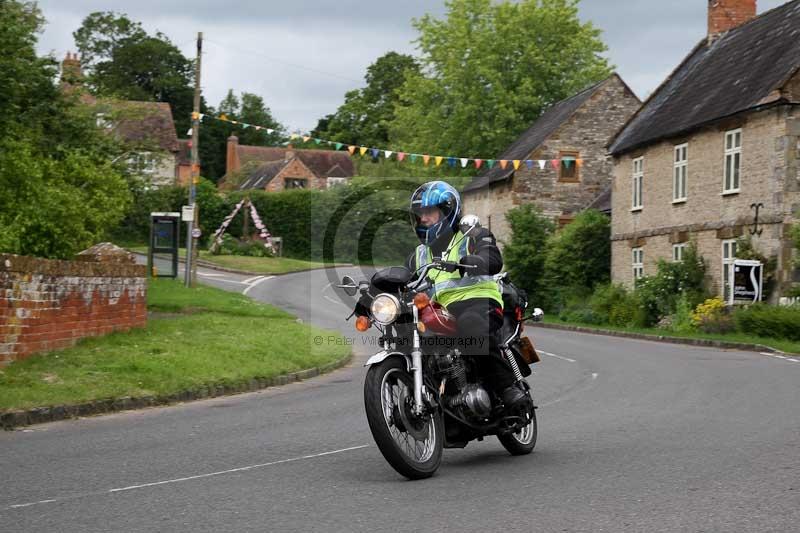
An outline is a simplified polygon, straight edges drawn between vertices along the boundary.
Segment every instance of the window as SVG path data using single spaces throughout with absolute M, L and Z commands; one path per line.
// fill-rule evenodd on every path
M 733 263 L 736 257 L 737 247 L 737 241 L 734 239 L 722 241 L 722 266 L 723 270 L 722 274 L 723 286 L 723 300 L 727 302 L 731 294 L 732 268 Z
M 672 248 L 672 254 L 673 262 L 679 262 L 683 261 L 685 250 L 687 246 L 687 243 L 682 243 L 678 244 L 674 244 Z
M 644 158 L 640 157 L 633 160 L 632 189 L 632 210 L 640 210 L 643 206 L 643 166 Z
M 633 248 L 632 251 L 632 265 L 633 277 L 634 281 L 644 276 L 644 252 L 643 248 Z
M 134 173 L 147 175 L 151 175 L 155 174 L 157 169 L 158 157 L 150 152 L 139 152 L 131 155 L 128 159 L 129 166 Z
M 565 181 L 574 182 L 579 181 L 579 174 L 577 161 L 579 158 L 579 152 L 573 151 L 561 151 L 559 154 L 560 163 L 559 170 L 559 181 Z
M 294 178 L 285 178 L 285 189 L 294 189 L 298 188 L 302 189 L 306 188 L 306 179 Z
M 327 188 L 329 188 L 340 185 L 343 185 L 347 183 L 347 178 L 343 177 L 328 177 L 327 180 Z
M 673 203 L 684 202 L 687 198 L 687 184 L 688 162 L 688 143 L 675 146 L 674 151 L 673 186 Z
M 737 129 L 725 132 L 725 160 L 724 183 L 723 194 L 739 192 L 740 188 L 741 153 L 742 151 L 742 129 Z

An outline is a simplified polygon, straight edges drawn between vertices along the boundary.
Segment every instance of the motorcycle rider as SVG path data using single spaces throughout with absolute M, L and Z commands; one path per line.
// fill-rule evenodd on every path
M 492 276 L 501 271 L 503 260 L 493 234 L 486 228 L 476 227 L 465 235 L 458 229 L 462 214 L 460 196 L 457 190 L 443 181 L 431 181 L 420 186 L 411 196 L 411 220 L 421 244 L 409 257 L 406 266 L 413 272 L 437 258 L 475 267 L 451 272 L 430 269 L 428 277 L 434 283 L 430 298 L 447 309 L 456 319 L 461 351 L 476 362 L 489 387 L 498 392 L 506 406 L 515 406 L 526 401 L 525 393 L 515 383 L 514 374 L 498 348 L 496 334 L 503 324 L 502 294 Z

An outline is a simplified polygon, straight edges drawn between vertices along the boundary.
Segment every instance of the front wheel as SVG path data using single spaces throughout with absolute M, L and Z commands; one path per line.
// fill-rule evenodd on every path
M 538 433 L 538 428 L 535 409 L 530 409 L 530 420 L 528 424 L 516 432 L 497 436 L 501 443 L 510 454 L 515 456 L 520 455 L 525 455 L 531 453 L 536 444 Z
M 410 479 L 422 479 L 432 476 L 438 468 L 441 461 L 443 445 L 443 425 L 440 414 L 436 413 L 418 417 L 412 412 L 413 388 L 413 377 L 407 371 L 403 361 L 394 356 L 368 368 L 364 389 L 366 415 L 374 439 L 384 457 L 397 472 Z

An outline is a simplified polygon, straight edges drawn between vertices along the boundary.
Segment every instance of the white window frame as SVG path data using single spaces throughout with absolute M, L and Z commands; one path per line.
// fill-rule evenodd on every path
M 672 249 L 672 258 L 673 262 L 682 262 L 684 257 L 685 251 L 687 247 L 688 243 L 680 243 L 676 244 L 673 244 Z
M 728 239 L 722 241 L 722 276 L 721 280 L 723 301 L 727 302 L 730 295 L 731 284 L 733 277 L 732 267 L 736 258 L 737 248 L 737 239 Z
M 688 167 L 688 143 L 674 146 L 673 171 L 673 203 L 681 203 L 687 201 Z
M 326 185 L 329 189 L 336 186 L 341 185 L 343 185 L 347 183 L 347 178 L 345 177 L 328 177 L 326 181 Z
M 632 270 L 633 278 L 634 282 L 644 276 L 644 251 L 643 247 L 639 247 L 631 249 L 632 255 Z
M 643 187 L 644 165 L 644 156 L 632 159 L 632 204 L 631 211 L 638 211 L 643 209 Z
M 152 152 L 145 151 L 141 152 L 134 152 L 128 159 L 129 164 L 135 173 L 148 176 L 152 176 L 157 173 L 159 158 Z
M 723 183 L 723 194 L 734 194 L 740 192 L 741 182 L 742 154 L 742 128 L 726 131 L 724 138 L 724 160 Z M 736 164 L 738 159 L 738 165 Z

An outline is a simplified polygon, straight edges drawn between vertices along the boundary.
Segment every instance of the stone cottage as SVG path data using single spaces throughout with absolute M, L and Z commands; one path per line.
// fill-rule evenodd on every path
M 636 278 L 655 273 L 657 260 L 681 260 L 685 247 L 692 241 L 707 262 L 710 286 L 723 297 L 728 295 L 731 263 L 736 258 L 738 238 L 751 238 L 753 246 L 765 256 L 777 258 L 775 299 L 792 284 L 792 248 L 787 235 L 793 213 L 800 209 L 800 182 L 798 178 L 798 155 L 800 140 L 800 0 L 794 0 L 756 17 L 756 0 L 709 0 L 707 34 L 650 97 L 608 147 L 614 162 L 614 179 L 612 195 L 612 281 L 632 285 Z
M 590 205 L 610 187 L 612 172 L 606 149 L 609 140 L 638 108 L 641 102 L 617 73 L 608 78 L 549 108 L 515 141 L 497 158 L 507 160 L 547 160 L 544 170 L 537 164 L 530 165 L 522 164 L 516 169 L 510 164 L 504 169 L 498 165 L 484 171 L 466 186 L 462 194 L 465 212 L 478 215 L 484 225 L 490 229 L 500 241 L 509 242 L 511 234 L 505 215 L 507 211 L 521 204 L 531 203 L 561 225 L 568 223 L 576 213 Z M 561 161 L 555 169 L 552 164 L 553 160 Z
M 287 147 L 268 147 L 239 145 L 237 137 L 231 136 L 228 140 L 226 160 L 226 174 L 218 185 L 223 189 L 254 190 L 264 190 L 272 192 L 295 188 L 325 189 L 335 185 L 347 182 L 355 173 L 353 161 L 347 153 L 329 150 L 294 149 L 291 145 Z

